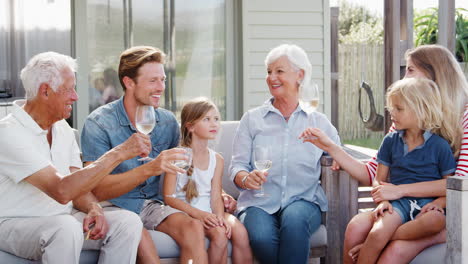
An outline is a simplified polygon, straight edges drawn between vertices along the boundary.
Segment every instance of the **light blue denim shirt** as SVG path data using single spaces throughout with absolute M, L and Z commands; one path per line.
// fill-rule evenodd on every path
M 251 206 L 258 207 L 271 214 L 297 200 L 301 199 L 315 203 L 320 206 L 322 211 L 326 211 L 328 206 L 325 194 L 320 184 L 321 165 L 320 161 L 323 151 L 309 142 L 304 143 L 297 137 L 308 127 L 315 127 L 320 129 L 332 139 L 335 143 L 340 144 L 339 136 L 336 130 L 326 117 L 322 114 L 302 107 L 300 103 L 287 122 L 279 110 L 272 105 L 273 97 L 260 107 L 247 111 L 241 119 L 233 144 L 233 154 L 230 169 L 230 176 L 232 181 L 238 172 L 243 171 L 251 172 L 254 168 L 253 150 L 255 146 L 260 145 L 270 146 L 272 165 L 268 173 L 267 181 L 264 185 L 264 192 L 269 196 L 260 198 L 253 196 L 257 191 L 240 189 L 240 194 L 238 200 L 238 213 Z
M 131 123 L 124 108 L 123 97 L 118 100 L 100 107 L 91 113 L 86 119 L 81 136 L 81 143 L 84 162 L 96 160 L 109 150 L 127 140 L 132 134 L 136 133 L 136 129 Z M 159 108 L 155 110 L 157 123 L 150 135 L 152 144 L 152 150 L 149 156 L 155 158 L 161 151 L 178 146 L 180 133 L 178 124 L 173 114 L 165 109 Z M 145 200 L 163 200 L 159 194 L 159 188 L 160 176 L 152 176 L 128 193 L 109 201 L 114 204 L 139 214 Z M 144 164 L 145 161 L 137 161 L 141 157 L 136 157 L 122 163 L 113 170 L 111 174 L 116 174 L 125 172 Z

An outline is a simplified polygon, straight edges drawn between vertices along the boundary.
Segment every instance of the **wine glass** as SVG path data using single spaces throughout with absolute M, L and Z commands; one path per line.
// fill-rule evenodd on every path
M 146 135 L 148 135 L 154 128 L 156 123 L 154 107 L 150 105 L 141 105 L 137 107 L 137 109 L 135 119 L 135 121 L 136 129 L 140 132 Z M 148 156 L 138 159 L 138 161 L 149 161 L 154 160 Z
M 319 104 L 319 89 L 317 84 L 316 83 L 312 83 L 308 86 L 306 86 L 302 87 L 302 91 L 301 98 L 306 107 L 311 108 L 315 111 Z
M 271 168 L 272 164 L 270 149 L 269 147 L 261 146 L 256 146 L 254 150 L 254 160 L 255 166 L 256 168 L 264 173 L 268 171 Z M 265 193 L 263 188 L 263 184 L 262 183 L 260 190 L 253 195 L 256 197 L 266 197 L 269 195 Z
M 193 154 L 192 149 L 188 147 L 177 147 L 183 149 L 186 151 L 184 155 L 187 157 L 187 160 L 177 160 L 173 162 L 174 165 L 187 171 L 189 169 L 192 162 L 192 158 Z
M 173 162 L 174 165 L 187 171 L 190 167 L 192 163 L 192 159 L 193 155 L 192 149 L 188 147 L 177 147 L 183 149 L 186 151 L 184 155 L 187 157 L 187 160 L 177 160 Z M 182 174 L 178 172 L 177 171 L 176 187 L 174 188 L 177 188 L 177 183 L 179 179 Z M 171 195 L 167 195 L 169 196 L 176 197 L 175 190 L 174 193 Z

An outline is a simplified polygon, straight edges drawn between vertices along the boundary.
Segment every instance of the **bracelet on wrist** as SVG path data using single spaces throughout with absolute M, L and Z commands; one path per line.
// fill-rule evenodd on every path
M 244 176 L 241 181 L 242 185 L 241 188 L 248 190 L 246 189 L 248 189 L 245 184 L 246 181 L 249 176 L 249 174 L 248 174 Z

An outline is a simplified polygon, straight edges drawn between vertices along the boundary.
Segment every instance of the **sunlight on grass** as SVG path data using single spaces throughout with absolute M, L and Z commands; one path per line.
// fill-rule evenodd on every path
M 378 149 L 382 140 L 382 138 L 360 138 L 362 139 L 344 140 L 343 139 L 343 144 L 347 144 L 359 146 L 374 149 Z

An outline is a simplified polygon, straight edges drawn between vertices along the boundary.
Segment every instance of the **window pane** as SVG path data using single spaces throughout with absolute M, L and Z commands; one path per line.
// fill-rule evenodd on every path
M 164 36 L 163 19 L 163 0 L 141 0 L 132 2 L 133 36 L 133 45 L 147 45 L 159 48 L 159 49 L 163 50 L 163 40 Z
M 226 109 L 225 46 L 225 0 L 201 0 L 197 1 L 187 0 L 177 0 L 175 6 L 175 41 L 176 79 L 175 83 L 177 106 L 177 115 L 180 111 L 182 106 L 186 101 L 198 96 L 205 96 L 213 100 L 219 108 L 222 118 L 225 119 L 226 113 Z
M 16 1 L 0 1 L 0 56 L 5 59 L 0 60 L 0 91 L 10 89 L 10 93 L 16 97 L 23 97 L 24 93 L 19 76 L 20 71 L 31 57 L 39 53 L 47 51 L 55 51 L 67 55 L 71 54 L 71 41 L 70 36 L 71 22 L 70 1 L 32 0 L 18 0 Z
M 123 0 L 88 0 L 88 5 L 87 9 L 88 17 L 88 55 L 90 72 L 89 75 L 90 86 L 89 93 L 89 110 L 91 111 L 101 105 L 112 101 L 122 96 L 123 90 L 118 80 L 117 72 L 120 54 L 124 49 L 124 35 Z

